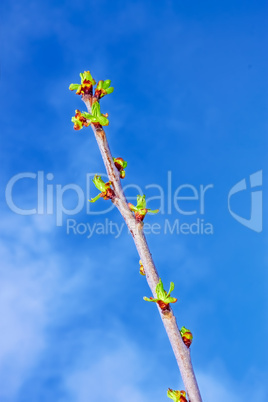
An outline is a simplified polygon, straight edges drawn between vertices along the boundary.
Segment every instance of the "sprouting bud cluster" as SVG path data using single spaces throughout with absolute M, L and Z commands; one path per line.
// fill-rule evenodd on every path
M 139 261 L 140 267 L 139 273 L 143 276 L 147 275 L 145 273 L 144 267 L 141 260 Z
M 167 396 L 175 402 L 187 402 L 186 396 L 186 392 L 182 390 L 182 391 L 175 390 L 169 389 L 168 388 L 167 395 Z
M 89 71 L 85 71 L 84 73 L 80 73 L 81 83 L 82 84 L 74 84 L 72 83 L 69 87 L 70 90 L 72 91 L 76 90 L 76 94 L 81 95 L 92 95 L 93 87 L 96 83 L 94 79 L 92 77 Z
M 81 113 L 81 111 L 77 110 L 76 111 L 75 117 L 74 115 L 71 120 L 74 124 L 74 128 L 75 130 L 79 130 L 83 128 L 83 127 L 87 127 L 91 124 L 90 123 L 86 118 L 84 115 L 85 115 L 85 113 Z
M 93 88 L 96 83 L 96 82 L 92 77 L 91 73 L 88 71 L 83 72 L 85 73 L 80 73 L 81 83 L 82 84 L 74 84 L 72 83 L 68 88 L 72 91 L 76 90 L 76 94 L 81 95 L 89 95 L 93 96 Z M 114 91 L 114 88 L 110 86 L 111 82 L 111 80 L 100 80 L 98 83 L 94 93 L 94 97 L 98 100 L 104 96 L 110 94 Z
M 97 85 L 94 96 L 98 99 L 99 99 L 108 94 L 111 94 L 114 90 L 113 86 L 112 88 L 111 86 L 110 88 L 111 80 L 104 80 L 106 81 L 100 80 Z
M 190 330 L 187 329 L 183 326 L 180 331 L 181 336 L 184 343 L 187 347 L 188 348 L 190 348 L 190 346 L 192 342 L 193 336 Z
M 146 204 L 145 195 L 141 196 L 142 195 L 138 195 L 137 198 L 137 204 L 135 207 L 133 204 L 129 203 L 128 205 L 131 211 L 134 212 L 135 217 L 137 222 L 141 222 L 144 220 L 145 216 L 148 212 L 151 213 L 157 213 L 159 212 L 158 208 L 157 210 L 153 210 L 146 208 Z
M 123 179 L 125 178 L 125 170 L 123 170 L 127 167 L 127 163 L 126 160 L 125 162 L 123 158 L 119 157 L 117 158 L 113 158 L 114 163 L 120 174 L 120 178 Z
M 112 188 L 111 187 L 111 183 L 110 181 L 106 183 L 102 180 L 101 176 L 95 175 L 92 181 L 96 187 L 100 192 L 96 197 L 88 201 L 93 202 L 94 202 L 98 200 L 99 198 L 103 198 L 105 200 L 111 199 L 112 200 L 114 198 L 115 194 Z
M 68 87 L 71 91 L 75 90 L 77 95 L 82 95 L 82 97 L 89 97 L 91 100 L 91 113 L 76 111 L 76 115 L 72 117 L 72 121 L 74 124 L 74 129 L 79 130 L 92 124 L 97 124 L 103 126 L 109 125 L 108 114 L 101 114 L 100 108 L 99 99 L 108 94 L 110 94 L 114 91 L 114 87 L 110 87 L 111 80 L 99 81 L 93 96 L 93 89 L 96 82 L 89 71 L 85 71 L 84 73 L 80 73 L 81 84 L 72 84 Z
M 101 114 L 100 108 L 100 104 L 98 102 L 94 102 L 92 105 L 91 114 L 89 113 L 83 113 L 83 115 L 90 123 L 98 123 L 103 126 L 107 126 L 109 124 L 109 120 L 107 119 L 108 115 L 108 113 L 104 114 Z
M 161 279 L 159 279 L 159 281 L 156 287 L 156 292 L 157 298 L 149 297 L 151 298 L 145 297 L 144 296 L 144 300 L 147 301 L 152 302 L 156 302 L 163 312 L 164 311 L 169 310 L 169 304 L 171 303 L 175 303 L 178 299 L 170 296 L 171 292 L 173 291 L 175 286 L 173 282 L 170 283 L 170 287 L 168 292 L 167 293 L 164 289 L 163 284 Z
M 94 102 L 92 106 L 91 113 L 85 112 L 82 113 L 78 110 L 76 110 L 76 114 L 75 115 L 71 120 L 74 124 L 74 128 L 75 130 L 79 130 L 83 128 L 84 127 L 88 127 L 91 123 L 95 124 L 99 124 L 103 126 L 107 126 L 109 123 L 108 116 L 107 112 L 106 114 L 101 114 L 100 109 L 100 105 L 98 102 Z

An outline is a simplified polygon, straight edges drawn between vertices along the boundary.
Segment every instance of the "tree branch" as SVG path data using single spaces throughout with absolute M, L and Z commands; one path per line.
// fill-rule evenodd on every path
M 143 224 L 137 221 L 130 210 L 122 187 L 118 170 L 115 166 L 107 140 L 106 135 L 101 125 L 91 124 L 109 179 L 112 183 L 115 194 L 113 201 L 126 223 L 134 240 L 137 250 L 143 265 L 147 281 L 154 297 L 156 297 L 156 287 L 159 280 L 159 276 L 153 261 L 143 230 Z M 202 402 L 200 393 L 192 365 L 191 360 L 190 351 L 185 345 L 182 339 L 175 317 L 171 308 L 167 311 L 162 311 L 158 305 L 158 309 L 172 347 L 177 363 L 179 367 L 184 385 L 190 402 Z M 82 98 L 86 105 L 89 113 L 91 113 L 91 107 L 92 97 L 89 95 L 84 95 Z

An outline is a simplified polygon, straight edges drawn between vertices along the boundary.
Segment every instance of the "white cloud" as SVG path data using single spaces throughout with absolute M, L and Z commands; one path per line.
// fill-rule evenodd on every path
M 65 378 L 65 389 L 69 392 L 70 400 L 79 402 L 108 400 L 112 402 L 123 402 L 127 400 L 131 402 L 148 402 L 152 400 L 158 402 L 165 400 L 166 390 L 170 386 L 174 388 L 184 389 L 178 371 L 178 379 L 175 384 L 165 384 L 162 380 L 162 370 L 168 371 L 169 367 L 161 367 L 161 362 L 148 359 L 149 355 L 138 346 L 123 338 L 113 339 L 112 329 L 110 332 L 105 331 L 101 336 L 88 336 L 87 343 L 81 350 L 76 362 L 75 366 Z M 248 376 L 239 381 L 230 377 L 222 364 L 212 362 L 206 370 L 197 372 L 197 376 L 203 400 L 207 402 L 243 402 L 254 395 L 254 401 L 261 402 L 265 401 L 265 390 L 260 378 L 260 373 L 252 375 L 250 369 Z M 94 347 L 100 351 L 96 360 L 91 356 L 88 346 L 94 337 Z
M 49 321 L 48 307 L 58 281 L 59 273 L 57 269 L 56 256 L 51 252 L 47 258 L 48 243 L 39 241 L 39 234 L 48 229 L 43 224 L 39 225 L 37 220 L 28 225 L 19 225 L 19 219 L 7 218 L 1 220 L 1 229 L 5 236 L 2 241 L 0 249 L 1 266 L 0 271 L 0 376 L 0 400 L 13 401 L 20 387 L 31 373 L 38 359 L 46 347 L 45 329 Z M 33 253 L 37 250 L 37 243 L 39 247 L 39 257 L 33 257 Z
M 49 347 L 47 336 L 49 329 L 57 324 L 59 315 L 72 325 L 70 316 L 77 311 L 90 315 L 93 325 L 92 330 L 81 329 L 78 344 L 76 339 L 67 340 L 66 347 L 70 354 L 72 362 L 71 367 L 48 367 L 49 370 L 57 370 L 65 391 L 70 396 L 69 400 L 78 402 L 104 400 L 137 402 L 164 401 L 166 389 L 174 384 L 167 383 L 162 377 L 167 375 L 169 367 L 161 367 L 161 361 L 151 360 L 151 355 L 142 345 L 138 346 L 124 337 L 124 327 L 118 329 L 118 324 L 111 319 L 109 330 L 99 327 L 96 333 L 99 324 L 94 325 L 94 313 L 101 314 L 107 309 L 107 300 L 116 295 L 121 283 L 127 274 L 122 272 L 116 280 L 116 284 L 102 293 L 97 312 L 94 303 L 88 308 L 83 297 L 85 293 L 89 295 L 91 288 L 96 293 L 103 283 L 100 267 L 92 256 L 77 262 L 78 268 L 68 277 L 60 271 L 65 262 L 56 252 L 50 236 L 54 229 L 54 220 L 44 216 L 28 217 L 20 217 L 10 214 L 0 220 L 0 229 L 3 234 L 3 240 L 0 246 L 0 257 L 1 261 L 0 278 L 0 400 L 11 402 L 15 400 L 22 386 L 40 369 L 39 365 L 43 358 L 53 352 Z M 231 402 L 243 402 L 254 391 L 254 401 L 259 402 L 265 400 L 263 387 L 258 380 L 259 373 L 252 374 L 249 370 L 248 376 L 240 381 L 229 378 L 228 374 L 216 364 L 212 364 L 209 368 L 197 373 L 204 402 L 222 402 L 227 400 Z M 125 260 L 120 261 L 111 251 L 108 244 L 106 251 L 110 258 L 111 266 L 115 266 L 115 261 L 121 266 Z M 121 246 L 125 249 L 124 244 L 130 241 L 129 237 L 121 239 Z M 114 273 L 107 271 L 108 281 L 114 280 Z M 77 344 L 81 345 L 80 353 L 73 357 Z M 158 375 L 155 369 L 159 367 L 164 371 Z M 71 296 L 72 301 L 66 306 L 66 301 Z M 187 259 L 187 253 L 185 249 L 183 259 Z M 93 270 L 83 269 L 94 266 Z
M 232 402 L 239 402 L 243 400 L 240 395 L 239 395 L 232 389 L 228 389 L 228 388 L 224 382 L 223 378 L 219 380 L 207 374 L 203 373 L 198 375 L 200 387 L 204 401 L 209 402 L 227 402 L 225 401 Z
M 247 376 L 239 381 L 230 377 L 227 371 L 222 364 L 216 364 L 212 361 L 210 369 L 198 373 L 197 376 L 203 400 L 207 402 L 243 402 L 248 399 L 253 398 L 255 402 L 262 402 L 266 400 L 265 395 L 265 390 L 264 385 L 265 381 L 261 382 L 261 377 L 265 376 L 261 372 L 253 374 L 252 370 L 249 368 Z
M 0 347 L 0 371 L 1 383 L 0 394 L 1 398 L 13 398 L 21 385 L 33 367 L 39 355 L 45 346 L 45 341 L 43 331 L 46 321 L 44 293 L 42 289 L 41 281 L 37 282 L 29 268 L 23 267 L 23 273 L 4 264 L 1 270 L 0 309 L 1 322 L 0 327 L 1 338 Z M 4 270 L 8 271 L 3 274 Z
M 85 362 L 79 364 L 88 366 L 77 370 L 70 374 L 66 380 L 66 388 L 69 390 L 71 397 L 70 399 L 79 402 L 83 402 L 99 400 L 108 400 L 112 402 L 125 402 L 126 400 L 130 402 L 145 402 L 146 400 L 138 384 L 143 374 L 143 367 L 140 354 L 135 347 L 122 341 L 121 347 L 117 347 L 109 352 L 106 352 L 93 363 L 89 358 L 87 364 Z

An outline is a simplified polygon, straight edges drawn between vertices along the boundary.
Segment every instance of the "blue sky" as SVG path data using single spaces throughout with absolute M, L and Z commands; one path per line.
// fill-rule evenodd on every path
M 204 402 L 243 401 L 254 393 L 255 402 L 263 402 L 268 397 L 264 382 L 267 377 L 267 361 L 265 353 L 267 295 L 267 215 L 263 209 L 263 231 L 257 232 L 236 221 L 228 210 L 228 193 L 234 185 L 245 178 L 248 189 L 251 175 L 262 170 L 265 188 L 267 161 L 267 29 L 265 25 L 266 2 L 234 1 L 217 2 L 143 1 L 28 1 L 4 1 L 1 13 L 1 140 L 0 155 L 1 159 L 0 328 L 0 402 L 84 402 L 88 401 L 135 402 L 163 401 L 168 387 L 183 388 L 170 346 L 155 307 L 141 298 L 150 294 L 147 284 L 138 273 L 139 260 L 131 238 L 124 228 L 120 236 L 96 233 L 97 226 L 108 221 L 122 225 L 122 219 L 115 209 L 100 215 L 110 202 L 101 200 L 87 212 L 87 175 L 105 172 L 91 129 L 74 132 L 70 119 L 76 108 L 84 110 L 81 100 L 68 90 L 69 83 L 78 81 L 80 72 L 89 69 L 96 80 L 111 78 L 115 92 L 102 100 L 102 111 L 109 113 L 110 124 L 106 131 L 113 155 L 124 157 L 128 162 L 124 183 L 128 197 L 136 196 L 139 186 L 149 199 L 148 207 L 159 208 L 159 186 L 163 189 L 162 214 L 146 216 L 146 224 L 160 224 L 159 234 L 148 233 L 148 241 L 156 264 L 165 285 L 174 280 L 178 302 L 174 307 L 179 326 L 189 327 L 193 333 L 192 355 Z M 54 212 L 48 215 L 45 203 L 44 213 L 21 215 L 12 211 L 5 195 L 6 186 L 14 176 L 26 172 L 33 174 L 44 172 L 44 197 L 52 190 Z M 23 178 L 13 186 L 12 201 L 22 209 L 37 208 L 37 178 Z M 60 206 L 59 193 L 68 184 L 75 185 L 86 199 L 78 213 L 63 214 L 62 225 L 56 225 Z M 183 234 L 164 230 L 167 220 L 170 225 L 210 223 L 214 234 Z M 233 196 L 231 206 L 233 212 L 247 219 L 251 216 L 251 192 L 247 190 Z M 188 215 L 178 212 L 173 196 L 181 185 L 193 186 L 181 190 L 180 196 L 192 196 L 195 187 L 199 199 L 177 201 L 181 210 L 194 213 Z M 77 206 L 77 194 L 70 189 L 63 196 L 64 207 L 71 210 Z M 200 186 L 212 185 L 204 197 L 204 211 L 200 214 Z M 252 211 L 261 217 L 261 210 L 258 204 Z M 76 226 L 76 232 L 67 229 L 71 222 Z M 172 187 L 168 193 L 168 176 L 172 178 Z M 88 223 L 92 232 L 81 233 Z M 264 191 L 263 206 L 267 204 Z

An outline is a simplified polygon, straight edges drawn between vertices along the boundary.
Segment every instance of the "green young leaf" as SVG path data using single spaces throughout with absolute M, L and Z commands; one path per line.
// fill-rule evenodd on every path
M 171 282 L 170 284 L 169 293 L 168 291 L 167 296 L 168 298 L 173 290 L 174 290 L 175 286 L 173 282 Z
M 82 116 L 89 120 L 92 120 L 93 116 L 90 114 L 86 112 L 84 112 L 83 111 Z
M 107 90 L 109 87 L 111 83 L 111 80 L 106 80 L 101 82 L 103 82 L 102 87 L 104 87 L 102 88 Z
M 142 298 L 146 301 L 152 302 L 156 302 L 159 300 L 157 299 L 145 297 Z
M 168 304 L 173 303 L 174 303 L 178 300 L 176 298 L 172 297 L 166 297 L 164 301 L 164 302 Z
M 128 205 L 131 211 L 133 212 L 137 212 L 139 210 L 135 207 L 137 206 L 132 205 L 134 204 L 128 203 Z
M 155 210 L 147 209 L 148 214 L 149 213 L 153 213 L 154 214 L 159 212 L 159 209 Z
M 109 120 L 104 116 L 99 116 L 98 118 L 98 122 L 103 126 L 105 126 L 109 125 Z
M 91 74 L 89 71 L 85 71 L 84 73 L 80 73 L 81 81 L 81 85 L 85 79 L 86 80 L 87 80 L 91 82 L 93 86 L 94 84 L 95 86 L 95 82 L 96 83 Z
M 98 195 L 90 200 L 87 200 L 92 203 L 93 203 L 97 201 L 101 196 L 99 193 Z
M 144 209 L 146 208 L 146 204 L 145 195 L 141 196 L 142 195 L 138 195 L 137 198 L 137 207 L 138 211 L 140 209 Z
M 114 87 L 111 87 L 106 89 L 106 94 L 110 94 L 114 92 Z
M 101 115 L 100 109 L 100 105 L 98 102 L 94 102 L 92 106 L 92 114 L 91 121 L 97 123 L 97 122 L 103 126 L 107 126 L 109 123 L 109 119 L 108 121 L 107 117 L 102 114 Z
M 104 84 L 103 80 L 100 80 L 97 85 L 96 89 L 99 90 L 103 89 L 103 84 Z
M 106 186 L 104 181 L 102 180 L 101 176 L 97 175 L 96 174 L 92 180 L 97 189 L 101 192 L 104 192 L 106 190 Z
M 156 287 L 156 293 L 159 300 L 165 301 L 166 296 L 166 292 L 165 292 L 161 278 L 159 278 L 159 281 Z
M 72 84 L 74 83 L 70 84 L 69 89 L 73 91 L 73 90 L 77 90 L 80 86 L 79 84 Z
M 100 108 L 100 104 L 98 102 L 94 102 L 96 103 L 93 103 L 92 108 L 92 114 L 94 117 L 98 117 L 101 116 Z

